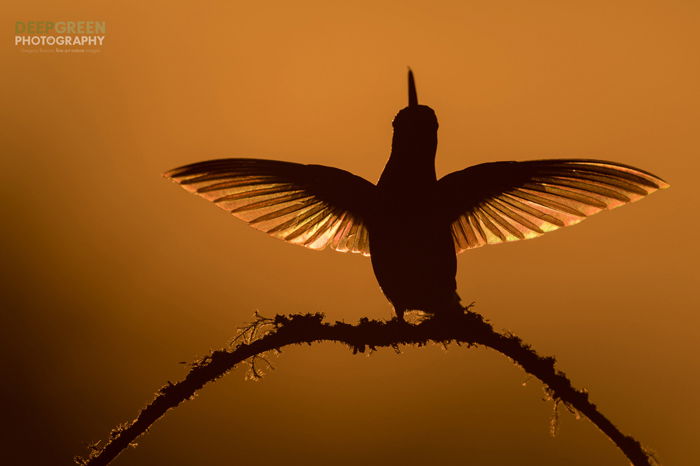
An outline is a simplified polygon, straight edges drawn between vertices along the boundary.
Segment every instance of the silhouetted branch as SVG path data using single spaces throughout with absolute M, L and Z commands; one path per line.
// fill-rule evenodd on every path
M 242 341 L 232 350 L 218 350 L 194 364 L 185 379 L 175 384 L 169 383 L 159 391 L 154 401 L 144 408 L 133 422 L 113 430 L 107 443 L 102 447 L 93 444 L 91 454 L 85 458 L 76 458 L 76 463 L 83 465 L 106 465 L 143 433 L 169 409 L 192 397 L 197 390 L 220 377 L 239 363 L 269 351 L 277 350 L 286 345 L 324 341 L 333 341 L 347 344 L 355 353 L 379 347 L 394 347 L 403 344 L 425 344 L 429 341 L 448 343 L 453 341 L 490 347 L 509 357 L 544 383 L 555 402 L 561 402 L 585 415 L 613 441 L 635 466 L 651 465 L 653 459 L 634 438 L 622 434 L 590 401 L 586 392 L 574 388 L 564 373 L 555 369 L 555 358 L 542 357 L 514 335 L 497 333 L 478 313 L 467 311 L 462 316 L 435 318 L 413 325 L 393 319 L 387 322 L 373 321 L 363 318 L 357 326 L 338 322 L 334 324 L 323 323 L 323 314 L 276 316 L 274 320 L 261 318 L 242 333 Z M 271 330 L 258 337 L 262 325 L 268 325 Z

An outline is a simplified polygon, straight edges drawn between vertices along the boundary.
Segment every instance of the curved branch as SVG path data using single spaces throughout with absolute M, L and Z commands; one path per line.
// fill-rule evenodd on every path
M 541 380 L 556 401 L 561 401 L 588 417 L 626 456 L 636 466 L 651 466 L 653 459 L 634 438 L 623 434 L 590 402 L 585 391 L 575 389 L 564 373 L 555 369 L 555 358 L 542 357 L 515 335 L 498 333 L 477 313 L 466 311 L 462 316 L 435 318 L 413 325 L 394 319 L 387 322 L 371 321 L 364 318 L 355 326 L 339 322 L 333 324 L 323 323 L 323 314 L 279 316 L 266 322 L 274 328 L 258 339 L 254 339 L 260 321 L 252 326 L 251 336 L 231 350 L 218 350 L 196 363 L 182 381 L 164 386 L 153 401 L 141 411 L 136 419 L 127 425 L 120 426 L 113 430 L 107 443 L 103 446 L 93 445 L 89 457 L 75 459 L 77 464 L 94 466 L 107 464 L 159 419 L 168 410 L 193 397 L 194 393 L 206 384 L 222 376 L 237 364 L 255 356 L 292 344 L 332 341 L 348 344 L 355 353 L 379 347 L 396 347 L 401 344 L 424 344 L 430 341 L 446 343 L 452 341 L 489 347 L 509 357 L 526 371 Z

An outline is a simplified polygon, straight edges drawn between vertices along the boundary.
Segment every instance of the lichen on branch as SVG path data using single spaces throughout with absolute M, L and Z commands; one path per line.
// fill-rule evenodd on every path
M 204 385 L 217 379 L 241 362 L 249 362 L 254 379 L 259 375 L 255 365 L 256 358 L 264 358 L 265 352 L 278 351 L 286 345 L 330 341 L 346 344 L 354 353 L 386 347 L 398 350 L 399 345 L 423 345 L 431 341 L 446 344 L 452 342 L 465 343 L 469 346 L 480 345 L 491 348 L 510 358 L 527 372 L 542 381 L 548 393 L 556 403 L 561 403 L 589 418 L 624 454 L 636 466 L 649 466 L 656 462 L 636 439 L 621 432 L 591 403 L 587 392 L 574 388 L 564 373 L 556 369 L 554 358 L 540 356 L 514 334 L 498 332 L 479 314 L 467 309 L 463 314 L 429 319 L 415 325 L 400 320 L 379 321 L 362 318 L 357 326 L 341 322 L 329 323 L 323 322 L 323 314 L 277 315 L 273 320 L 256 315 L 256 320 L 241 331 L 233 349 L 217 350 L 193 364 L 187 376 L 177 383 L 169 383 L 160 389 L 151 403 L 141 410 L 137 418 L 114 429 L 103 445 L 91 444 L 89 456 L 74 458 L 77 464 L 94 466 L 108 464 L 170 409 L 189 399 Z

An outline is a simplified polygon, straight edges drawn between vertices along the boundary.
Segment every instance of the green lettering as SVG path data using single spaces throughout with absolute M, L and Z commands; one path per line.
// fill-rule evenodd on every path
M 95 33 L 101 34 L 105 34 L 106 32 L 106 25 L 105 21 L 96 21 L 95 24 Z
M 21 33 L 25 32 L 26 28 L 26 24 L 24 22 L 18 21 L 16 22 L 15 31 L 17 33 Z

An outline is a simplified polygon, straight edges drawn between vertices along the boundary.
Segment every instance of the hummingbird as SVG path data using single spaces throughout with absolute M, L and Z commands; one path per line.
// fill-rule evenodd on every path
M 596 159 L 550 159 L 480 163 L 437 179 L 435 167 L 438 121 L 432 108 L 419 104 L 413 72 L 408 70 L 408 105 L 393 118 L 393 136 L 389 159 L 376 185 L 341 168 L 253 158 L 232 158 L 212 160 L 186 165 L 163 174 L 189 191 L 206 199 L 257 229 L 290 243 L 317 250 L 326 248 L 369 256 L 378 284 L 401 321 L 406 311 L 419 310 L 438 317 L 464 312 L 456 285 L 457 253 L 487 245 L 534 238 L 563 227 L 573 225 L 599 212 L 633 202 L 669 185 L 654 174 L 628 165 Z

